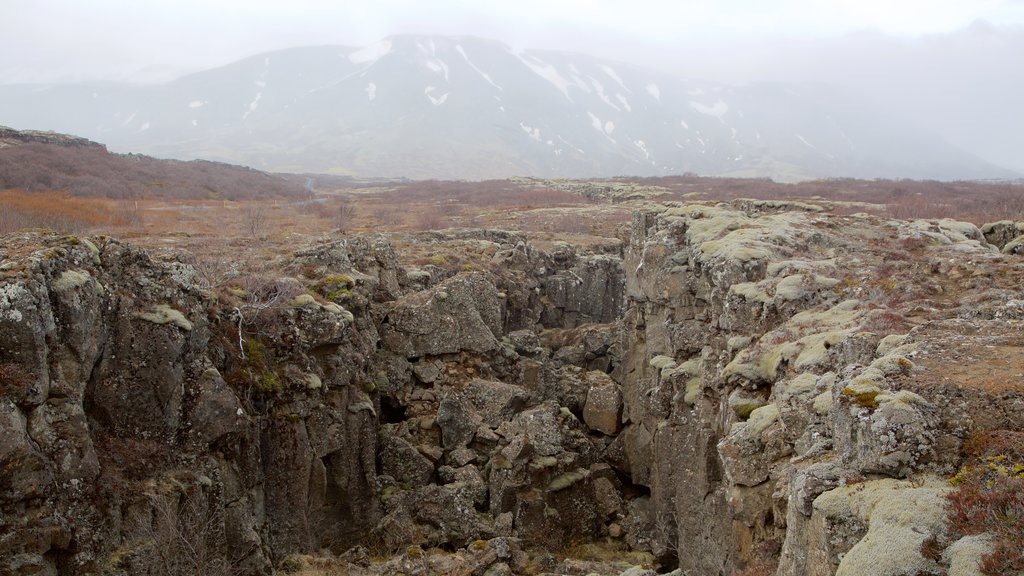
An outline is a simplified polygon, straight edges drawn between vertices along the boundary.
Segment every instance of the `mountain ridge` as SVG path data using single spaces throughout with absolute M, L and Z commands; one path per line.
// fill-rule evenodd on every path
M 513 49 L 497 41 L 468 36 L 399 35 L 362 47 L 333 45 L 290 48 L 257 55 L 156 86 L 97 83 L 44 86 L 0 86 L 0 124 L 73 133 L 107 143 L 112 149 L 180 159 L 199 158 L 250 165 L 262 170 L 424 178 L 487 179 L 513 176 L 570 177 L 628 175 L 653 176 L 694 172 L 708 175 L 769 177 L 784 180 L 819 177 L 974 179 L 1018 176 L 942 142 L 939 138 L 887 114 L 883 108 L 829 87 L 767 83 L 736 85 L 682 80 L 629 63 L 608 61 L 573 52 Z

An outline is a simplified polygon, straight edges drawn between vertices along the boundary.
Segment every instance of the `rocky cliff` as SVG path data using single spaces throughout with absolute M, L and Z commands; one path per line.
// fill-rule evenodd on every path
M 965 444 L 987 433 L 1021 434 L 1024 384 L 1020 378 L 1023 263 L 1013 251 L 1013 222 L 984 227 L 949 220 L 906 222 L 826 214 L 815 205 L 738 201 L 731 205 L 651 206 L 634 214 L 629 243 L 534 243 L 515 233 L 473 230 L 422 234 L 410 240 L 438 257 L 405 267 L 386 236 L 344 239 L 299 250 L 273 264 L 274 274 L 242 274 L 211 288 L 178 251 L 144 251 L 116 240 L 31 234 L 4 237 L 0 257 L 0 574 L 268 574 L 327 557 L 351 574 L 618 573 L 643 561 L 682 574 L 730 574 L 760 566 L 780 574 L 938 574 L 977 564 L 986 543 L 959 537 L 945 522 L 946 481 L 965 462 Z M 443 265 L 446 250 L 473 257 L 459 269 Z M 581 560 L 596 545 L 606 556 Z

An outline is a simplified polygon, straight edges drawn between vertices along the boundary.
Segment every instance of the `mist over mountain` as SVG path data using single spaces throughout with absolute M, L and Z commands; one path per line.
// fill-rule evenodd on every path
M 574 53 L 512 49 L 498 42 L 472 37 L 397 35 L 366 47 L 322 46 L 275 51 L 157 85 L 98 83 L 0 86 L 0 124 L 73 133 L 108 144 L 111 149 L 179 159 L 199 158 L 240 163 L 266 170 L 423 178 L 492 178 L 518 175 L 574 177 L 628 174 L 643 176 L 694 172 L 707 175 L 766 176 L 781 179 L 824 177 L 968 179 L 1014 177 L 1013 172 L 981 160 L 887 110 L 882 103 L 827 85 L 769 82 L 738 84 L 685 80 L 666 73 Z

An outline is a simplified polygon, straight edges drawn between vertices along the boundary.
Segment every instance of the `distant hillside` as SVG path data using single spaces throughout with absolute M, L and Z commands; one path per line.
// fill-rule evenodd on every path
M 208 161 L 190 161 L 162 160 L 135 154 L 111 154 L 104 145 L 81 138 L 49 132 L 19 131 L 0 126 L 0 189 L 18 189 L 30 191 L 63 190 L 73 195 L 118 198 L 232 199 L 260 199 L 298 195 L 304 192 L 305 178 L 290 179 L 243 167 Z
M 645 68 L 578 54 L 536 50 L 518 51 L 498 42 L 471 37 L 395 36 L 364 48 L 333 46 L 297 48 L 265 54 L 156 86 L 103 83 L 0 86 L 0 123 L 21 127 L 54 129 L 104 141 L 114 149 L 182 159 L 199 158 L 240 163 L 275 172 L 315 172 L 359 176 L 459 179 L 503 178 L 515 175 L 549 177 L 661 176 L 691 172 L 705 175 L 770 177 L 783 180 L 820 177 L 970 179 L 1020 176 L 975 157 L 887 111 L 885 93 L 875 93 L 873 101 L 826 86 L 771 83 L 736 85 L 684 80 Z

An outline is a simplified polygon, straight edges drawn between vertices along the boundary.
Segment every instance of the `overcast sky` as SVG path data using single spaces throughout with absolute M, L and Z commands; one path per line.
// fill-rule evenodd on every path
M 801 40 L 837 38 L 852 33 L 872 31 L 904 39 L 962 30 L 981 20 L 998 27 L 1024 26 L 1024 0 L 429 0 L 0 0 L 4 32 L 0 37 L 0 83 L 89 78 L 159 80 L 178 72 L 220 65 L 251 54 L 296 45 L 327 44 L 363 45 L 395 33 L 472 34 L 499 39 L 521 48 L 553 48 L 581 51 L 664 66 L 675 60 L 693 59 L 695 47 L 705 46 L 718 52 L 700 53 L 700 59 L 713 62 L 717 55 L 732 56 L 729 47 L 782 39 Z
M 252 54 L 293 46 L 325 44 L 366 45 L 388 35 L 406 33 L 471 34 L 500 40 L 515 47 L 572 50 L 661 69 L 691 78 L 737 82 L 768 80 L 829 82 L 863 92 L 989 160 L 1024 171 L 1024 116 L 1020 102 L 1024 87 L 1024 0 L 244 0 L 0 0 L 0 83 L 100 80 L 164 81 L 186 72 L 219 66 Z

